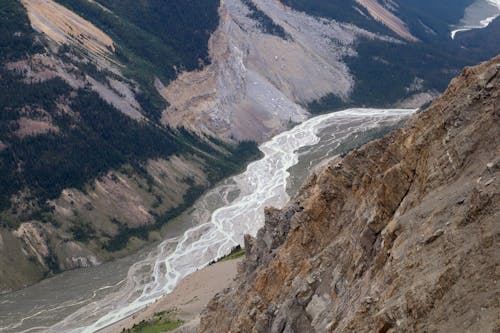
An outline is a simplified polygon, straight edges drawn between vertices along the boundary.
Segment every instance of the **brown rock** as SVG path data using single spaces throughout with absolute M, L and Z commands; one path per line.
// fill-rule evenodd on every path
M 246 237 L 247 256 L 239 272 L 236 287 L 217 296 L 203 314 L 198 332 L 492 332 L 498 329 L 500 320 L 499 251 L 500 226 L 498 216 L 500 202 L 499 147 L 500 121 L 500 55 L 491 61 L 466 69 L 428 109 L 415 115 L 405 127 L 354 151 L 340 161 L 335 161 L 311 177 L 298 194 L 283 211 L 267 210 L 265 226 L 254 239 Z

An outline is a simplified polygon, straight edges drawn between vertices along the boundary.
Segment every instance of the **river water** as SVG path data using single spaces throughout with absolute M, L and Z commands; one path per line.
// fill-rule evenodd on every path
M 461 20 L 458 26 L 451 33 L 451 38 L 454 39 L 457 33 L 458 33 L 474 29 L 479 29 L 487 27 L 494 20 L 500 15 L 500 0 L 477 0 L 465 9 L 464 17 Z
M 136 312 L 172 290 L 182 278 L 214 260 L 228 254 L 235 245 L 241 245 L 245 234 L 255 235 L 264 222 L 264 206 L 283 207 L 311 171 L 328 160 L 385 133 L 389 130 L 399 126 L 415 110 L 393 109 L 349 109 L 312 118 L 288 131 L 281 133 L 259 147 L 264 154 L 263 158 L 250 164 L 242 174 L 229 178 L 200 198 L 190 210 L 176 220 L 169 223 L 168 237 L 162 242 L 131 256 L 95 267 L 66 272 L 17 292 L 0 297 L 0 332 L 94 332 Z

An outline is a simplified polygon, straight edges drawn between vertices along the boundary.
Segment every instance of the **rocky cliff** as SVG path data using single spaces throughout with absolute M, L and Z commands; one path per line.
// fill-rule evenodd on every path
M 415 115 L 405 127 L 331 162 L 328 166 L 312 175 L 294 199 L 283 210 L 267 209 L 265 225 L 255 239 L 247 237 L 245 241 L 247 253 L 234 286 L 217 295 L 208 305 L 200 324 L 199 332 L 492 332 L 500 330 L 499 264 L 500 148 L 498 139 L 500 131 L 500 55 L 491 61 L 466 69 L 429 108 Z

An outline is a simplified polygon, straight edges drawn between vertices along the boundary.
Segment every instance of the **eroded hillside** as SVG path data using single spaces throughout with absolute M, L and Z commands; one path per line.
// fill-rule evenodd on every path
M 88 19 L 51 0 L 10 0 L 0 3 L 0 56 L 0 293 L 12 291 L 64 270 L 97 265 L 104 261 L 128 254 L 149 242 L 161 238 L 162 227 L 189 207 L 203 191 L 225 176 L 240 170 L 247 160 L 259 155 L 254 143 L 227 144 L 214 138 L 200 137 L 182 129 L 175 130 L 161 126 L 154 119 L 153 99 L 147 85 L 137 79 L 138 67 L 118 55 L 124 48 L 116 31 L 106 32 Z M 179 59 L 165 53 L 162 61 L 172 66 Z M 114 16 L 110 10 L 93 2 L 98 10 Z M 202 53 L 205 46 L 199 45 L 198 52 Z
M 27 8 L 30 21 L 34 28 L 42 32 L 56 42 L 66 44 L 70 43 L 76 46 L 81 46 L 87 50 L 97 61 L 102 60 L 108 60 L 114 50 L 113 42 L 111 38 L 92 24 L 64 7 L 50 0 L 22 0 L 23 5 Z
M 165 88 L 159 87 L 171 106 L 163 113 L 162 122 L 176 126 L 183 126 L 226 138 L 262 140 L 287 127 L 289 123 L 303 121 L 309 112 L 304 106 L 327 95 L 333 95 L 344 101 L 348 100 L 352 92 L 355 80 L 342 58 L 356 55 L 355 42 L 361 37 L 386 43 L 402 43 L 397 39 L 375 34 L 352 25 L 310 16 L 287 7 L 277 1 L 267 0 L 252 1 L 229 0 L 222 2 L 219 11 L 221 20 L 218 28 L 211 38 L 209 47 L 212 64 L 200 71 L 182 73 L 179 78 Z
M 375 0 L 355 0 L 360 4 L 368 11 L 373 18 L 381 22 L 392 30 L 400 36 L 408 40 L 413 42 L 418 41 L 416 37 L 412 35 L 405 23 L 388 9 Z M 388 7 L 391 8 L 390 4 Z
M 468 331 L 493 332 L 500 330 L 499 273 L 500 257 L 499 253 L 500 165 L 498 135 L 500 131 L 500 56 L 490 61 L 466 69 L 430 107 L 414 116 L 405 127 L 333 161 L 326 167 L 312 175 L 284 210 L 267 209 L 265 228 L 260 230 L 256 239 L 246 237 L 245 244 L 247 253 L 234 286 L 215 297 L 209 304 L 201 321 L 200 332 L 460 332 Z

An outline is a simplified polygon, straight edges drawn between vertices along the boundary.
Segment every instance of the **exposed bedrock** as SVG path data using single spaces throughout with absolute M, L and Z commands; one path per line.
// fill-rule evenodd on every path
M 234 286 L 217 295 L 209 304 L 201 319 L 200 332 L 493 332 L 500 330 L 499 263 L 500 160 L 498 135 L 500 131 L 500 55 L 491 61 L 466 69 L 430 107 L 412 117 L 405 127 L 331 162 L 328 166 L 313 175 L 283 210 L 267 209 L 265 227 L 260 230 L 256 239 L 246 237 L 247 253 Z

